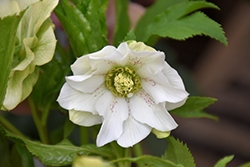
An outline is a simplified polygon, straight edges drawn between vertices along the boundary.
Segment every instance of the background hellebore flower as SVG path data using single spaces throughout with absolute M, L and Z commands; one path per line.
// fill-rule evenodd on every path
M 2 109 L 5 110 L 10 110 L 14 108 L 30 94 L 34 85 L 38 79 L 39 71 L 37 67 L 49 62 L 53 57 L 55 49 L 56 43 L 55 36 L 53 30 L 53 24 L 49 18 L 53 10 L 57 4 L 59 0 L 45 0 L 36 2 L 29 0 L 22 3 L 27 5 L 28 7 L 24 14 L 19 24 L 16 34 L 17 39 L 16 42 L 17 43 L 11 71 L 8 82 L 8 85 Z M 18 1 L 9 1 L 9 3 L 15 4 L 19 4 Z M 28 2 L 33 3 L 28 6 Z
M 71 67 L 74 75 L 66 77 L 66 82 L 62 88 L 59 96 L 57 100 L 62 107 L 69 110 L 70 120 L 76 124 L 83 126 L 90 126 L 102 123 L 100 131 L 97 137 L 97 146 L 102 146 L 114 140 L 116 140 L 121 147 L 130 147 L 147 137 L 153 128 L 158 131 L 165 132 L 170 131 L 178 126 L 167 110 L 176 108 L 184 104 L 187 98 L 188 94 L 185 90 L 183 82 L 178 73 L 165 62 L 165 56 L 163 52 L 157 51 L 141 42 L 129 41 L 120 44 L 117 48 L 111 46 L 107 46 L 97 52 L 83 56 L 77 59 Z
M 40 0 L 1 0 L 0 3 L 0 16 L 1 18 L 12 15 L 16 13 L 18 13 L 23 10 L 30 5 Z

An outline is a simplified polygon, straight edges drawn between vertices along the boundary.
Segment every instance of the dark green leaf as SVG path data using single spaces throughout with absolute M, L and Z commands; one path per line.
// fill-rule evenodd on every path
M 167 150 L 163 156 L 162 157 L 163 159 L 171 161 L 177 164 L 181 164 L 186 167 L 195 167 L 194 159 L 187 146 L 188 145 L 183 145 L 183 143 L 178 140 L 179 139 L 175 140 L 174 137 L 168 137 L 167 139 L 169 143 L 168 146 Z
M 172 113 L 178 116 L 189 118 L 198 118 L 202 117 L 209 118 L 216 120 L 218 120 L 218 118 L 217 117 L 207 113 L 203 112 L 202 110 L 212 104 L 216 101 L 218 100 L 213 98 L 207 97 L 189 97 L 184 105 L 180 107 L 170 111 Z
M 126 162 L 131 162 L 147 164 L 150 166 L 161 167 L 184 167 L 184 166 L 180 164 L 176 164 L 173 162 L 169 160 L 167 160 L 157 157 L 147 155 L 143 155 L 145 156 L 142 156 L 134 158 L 122 158 L 112 161 L 111 162 L 111 163 Z
M 125 42 L 131 40 L 136 40 L 136 37 L 133 29 L 131 29 L 128 33 L 123 40 L 123 42 Z
M 192 37 L 196 35 L 206 35 L 210 37 L 218 40 L 227 45 L 227 40 L 224 34 L 224 32 L 220 25 L 216 22 L 208 17 L 202 12 L 194 12 L 197 10 L 204 8 L 210 8 L 219 9 L 217 6 L 211 3 L 203 1 L 185 1 L 187 2 L 180 3 L 169 7 L 163 12 L 155 17 L 154 21 L 149 24 L 143 36 L 142 41 L 146 41 L 152 35 L 158 35 L 164 37 L 168 37 L 179 40 L 184 40 L 188 38 Z
M 25 167 L 34 167 L 34 164 L 33 157 L 29 151 L 22 146 L 18 144 L 16 144 L 16 147 L 18 152 L 21 157 L 22 161 L 22 166 Z
M 214 167 L 226 167 L 226 164 L 230 162 L 234 157 L 234 155 L 230 155 L 232 156 L 227 156 L 217 162 Z
M 115 0 L 116 16 L 116 23 L 114 31 L 114 37 L 113 42 L 114 46 L 118 46 L 119 43 L 121 43 L 127 34 L 129 30 L 130 24 L 129 18 L 128 15 L 128 1 L 126 0 Z
M 7 140 L 4 136 L 4 133 L 1 128 L 2 125 L 0 125 L 0 158 L 1 158 L 0 162 L 0 166 L 3 167 L 1 166 L 6 167 L 11 167 L 10 158 L 11 157 L 10 153 L 10 149 L 9 144 Z
M 100 5 L 100 0 L 84 1 L 75 1 L 76 6 L 71 5 L 68 0 L 62 0 L 55 10 L 55 13 L 62 24 L 66 32 L 75 55 L 77 57 L 99 50 L 103 47 L 108 43 L 106 36 L 107 36 L 107 30 L 105 22 L 105 12 L 104 12 L 107 1 L 102 0 Z
M 23 11 L 19 16 L 13 15 L 14 16 L 9 16 L 2 19 L 0 17 L 0 30 L 1 34 L 0 43 L 0 88 L 0 110 L 4 99 L 10 72 L 13 59 L 13 56 L 15 52 L 15 45 L 16 39 L 15 35 L 19 22 L 22 17 Z
M 148 8 L 147 9 L 145 13 L 139 21 L 136 27 L 135 31 L 136 37 L 139 39 L 137 40 L 142 40 L 144 37 L 146 29 L 147 26 L 153 22 L 156 16 L 164 11 L 171 6 L 172 6 L 179 3 L 186 1 L 187 0 L 157 0 L 153 5 Z
M 39 158 L 45 165 L 58 166 L 62 166 L 71 164 L 74 159 L 79 155 L 87 155 L 91 154 L 98 155 L 108 158 L 112 158 L 114 156 L 113 153 L 110 148 L 106 147 L 96 147 L 96 146 L 92 144 L 84 145 L 80 147 L 74 146 L 70 141 L 66 139 L 56 145 L 50 145 L 42 144 L 42 143 L 29 140 L 30 139 L 23 138 L 12 133 L 5 129 L 4 130 L 5 132 L 7 137 L 13 141 L 17 143 L 25 144 L 25 145 L 29 151 L 30 152 L 35 156 Z

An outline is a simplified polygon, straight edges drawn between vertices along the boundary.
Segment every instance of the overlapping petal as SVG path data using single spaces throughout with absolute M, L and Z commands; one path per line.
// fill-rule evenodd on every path
M 95 109 L 95 105 L 100 97 L 104 94 L 107 90 L 104 85 L 102 85 L 94 91 L 91 93 L 83 93 L 73 88 L 67 83 L 65 83 L 62 88 L 61 91 L 61 92 L 57 100 L 62 107 L 69 110 L 87 111 L 92 113 L 93 114 L 97 114 L 96 110 Z
M 89 112 L 80 111 L 74 110 L 69 110 L 69 119 L 76 124 L 83 126 L 87 126 L 87 127 L 102 123 L 102 117 L 98 115 L 95 115 Z
M 116 140 L 122 135 L 123 131 L 123 123 L 128 117 L 128 106 L 126 100 L 113 95 L 112 92 L 108 91 L 104 95 L 100 97 L 96 104 L 96 110 L 99 114 L 99 115 L 103 116 L 104 120 L 99 133 L 97 137 L 97 146 L 102 146 L 114 140 Z
M 153 97 L 156 103 L 158 103 L 166 101 L 172 103 L 176 103 L 181 101 L 187 97 L 188 95 L 188 93 L 181 87 L 183 86 L 175 85 L 170 83 L 167 76 L 166 76 L 161 72 L 154 74 L 151 73 L 150 69 L 146 68 L 144 68 L 146 74 L 147 72 L 148 76 L 149 77 L 143 77 L 141 80 L 141 82 L 143 89 Z M 177 75 L 173 77 L 180 78 Z
M 123 131 L 122 135 L 118 138 L 117 142 L 120 146 L 125 147 L 131 147 L 145 138 L 149 135 L 152 129 L 149 125 L 139 122 L 136 120 L 134 118 L 131 114 L 125 122 L 124 121 Z
M 174 120 L 165 108 L 164 103 L 156 104 L 153 98 L 147 93 L 143 90 L 140 90 L 140 91 L 136 93 L 130 101 L 131 114 L 136 120 L 140 122 L 148 125 L 160 131 L 169 131 L 176 128 L 178 126 Z

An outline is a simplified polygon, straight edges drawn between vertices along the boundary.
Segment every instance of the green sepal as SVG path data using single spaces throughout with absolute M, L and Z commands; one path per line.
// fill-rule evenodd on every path
M 203 111 L 202 110 L 212 104 L 216 101 L 217 101 L 217 99 L 208 97 L 188 97 L 188 98 L 185 104 L 182 106 L 173 110 L 169 111 L 169 112 L 178 116 L 180 116 L 186 118 L 208 118 L 213 119 L 217 121 L 219 120 L 219 118 L 213 115 L 207 113 Z

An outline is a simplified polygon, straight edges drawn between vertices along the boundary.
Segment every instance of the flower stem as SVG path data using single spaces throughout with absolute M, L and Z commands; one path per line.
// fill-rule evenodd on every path
M 27 138 L 15 127 L 6 119 L 0 114 L 0 123 L 7 129 L 13 133 L 15 133 L 15 134 L 25 138 Z
M 49 144 L 48 136 L 47 132 L 46 125 L 44 125 L 39 117 L 38 112 L 35 106 L 35 104 L 32 98 L 30 96 L 28 99 L 32 115 L 36 126 L 40 137 L 42 143 L 47 144 Z
M 116 155 L 117 159 L 120 158 L 122 158 L 121 151 L 120 153 L 119 146 L 114 142 L 109 143 L 111 144 L 111 146 L 113 149 Z M 118 166 L 120 167 L 124 167 L 124 164 L 122 162 L 118 162 Z
M 81 145 L 83 145 L 88 144 L 89 140 L 88 139 L 88 129 L 85 127 L 80 127 L 80 131 Z
M 126 148 L 125 151 L 124 158 L 130 158 L 131 156 L 131 148 Z M 127 163 L 126 161 L 124 165 L 126 166 L 124 167 L 130 167 L 131 166 L 131 162 L 127 161 Z
M 134 145 L 133 149 L 135 156 L 135 157 L 139 157 L 143 155 L 143 153 L 140 143 L 136 143 L 138 144 Z M 137 166 L 140 167 L 144 167 L 144 165 L 140 163 L 137 163 Z

